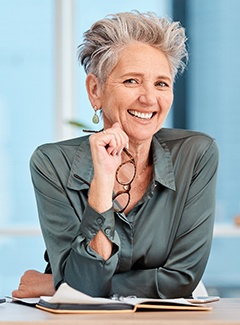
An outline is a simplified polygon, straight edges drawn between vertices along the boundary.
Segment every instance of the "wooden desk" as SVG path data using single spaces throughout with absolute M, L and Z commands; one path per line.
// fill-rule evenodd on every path
M 212 303 L 213 311 L 175 311 L 171 312 L 167 311 L 145 312 L 141 312 L 126 314 L 101 314 L 57 315 L 42 311 L 35 308 L 11 303 L 0 304 L 0 325 L 4 324 L 9 325 L 14 325 L 18 324 L 31 325 L 93 325 L 93 324 L 100 325 L 157 325 L 209 325 L 237 324 L 240 325 L 240 298 L 235 299 L 223 298 L 218 302 Z

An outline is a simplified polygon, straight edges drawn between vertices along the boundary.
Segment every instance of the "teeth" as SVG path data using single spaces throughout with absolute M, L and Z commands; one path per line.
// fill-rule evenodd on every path
M 153 113 L 142 113 L 137 111 L 129 110 L 130 113 L 135 116 L 142 119 L 150 119 L 153 115 Z

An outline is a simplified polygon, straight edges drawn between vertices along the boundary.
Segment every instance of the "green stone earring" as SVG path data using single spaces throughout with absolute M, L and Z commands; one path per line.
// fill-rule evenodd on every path
M 95 106 L 93 107 L 94 111 L 94 116 L 92 117 L 92 121 L 94 124 L 98 124 L 99 122 L 99 118 L 96 112 L 97 112 L 98 108 L 97 110 L 97 106 Z

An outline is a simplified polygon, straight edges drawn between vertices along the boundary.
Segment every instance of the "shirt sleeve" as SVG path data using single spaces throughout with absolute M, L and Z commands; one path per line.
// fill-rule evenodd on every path
M 40 223 L 50 261 L 56 289 L 61 282 L 66 282 L 73 287 L 88 294 L 95 296 L 99 295 L 103 296 L 108 295 L 111 285 L 111 280 L 115 270 L 118 260 L 119 239 L 115 229 L 114 213 L 112 209 L 100 214 L 88 205 L 86 195 L 82 200 L 79 191 L 73 191 L 70 196 L 66 186 L 68 174 L 64 180 L 61 169 L 58 169 L 44 148 L 38 148 L 32 156 L 30 163 L 31 174 L 34 187 L 37 204 Z M 88 244 L 95 235 L 101 229 L 114 245 L 112 256 L 106 261 L 90 248 Z M 64 160 L 60 161 L 58 159 L 58 164 L 67 170 Z M 75 206 L 79 206 L 78 212 Z
M 113 276 L 113 292 L 119 292 L 124 295 L 128 295 L 135 294 L 139 296 L 161 298 L 184 297 L 189 297 L 201 279 L 206 266 L 211 247 L 215 210 L 216 180 L 217 176 L 218 156 L 218 149 L 214 140 L 207 146 L 201 145 L 195 150 L 197 158 L 189 155 L 187 161 L 193 160 L 193 162 L 188 164 L 193 166 L 188 169 L 187 162 L 185 162 L 185 170 L 180 172 L 178 181 L 179 183 L 175 195 L 175 201 L 184 198 L 181 209 L 181 203 L 179 203 L 178 214 L 177 218 L 179 218 L 178 229 L 169 254 L 164 265 L 158 268 L 139 270 L 130 270 L 125 273 L 120 273 Z

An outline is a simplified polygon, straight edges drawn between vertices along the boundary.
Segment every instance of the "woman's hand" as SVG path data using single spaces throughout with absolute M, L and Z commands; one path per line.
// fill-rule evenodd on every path
M 119 123 L 115 123 L 112 127 L 107 129 L 102 132 L 96 133 L 90 136 L 90 143 L 94 168 L 94 176 L 90 188 L 88 200 L 89 204 L 97 211 L 101 213 L 108 210 L 112 207 L 112 197 L 116 170 L 121 162 L 121 154 L 124 147 L 128 147 L 128 137 L 121 127 Z M 112 243 L 101 230 L 100 230 L 90 242 L 90 247 L 106 260 L 112 255 Z
M 115 175 L 115 172 L 118 166 L 121 161 L 121 155 L 123 148 L 128 148 L 128 136 L 123 130 L 118 122 L 115 122 L 112 127 L 104 130 L 104 131 L 92 134 L 90 137 L 90 142 L 93 159 L 94 169 L 100 170 L 104 172 L 110 173 Z
M 31 298 L 43 296 L 52 296 L 55 292 L 52 274 L 49 274 L 41 273 L 35 270 L 27 270 L 23 275 L 20 280 L 20 283 L 18 289 L 13 291 L 11 296 L 18 298 Z
M 117 168 L 121 162 L 121 155 L 123 148 L 128 147 L 128 138 L 127 134 L 123 131 L 119 123 L 114 123 L 112 127 L 107 129 L 102 132 L 97 133 L 90 135 L 90 143 L 91 149 L 94 168 L 94 177 L 91 184 L 89 196 L 89 204 L 100 213 L 107 210 L 111 208 L 112 204 L 112 195 L 115 179 L 115 174 Z

